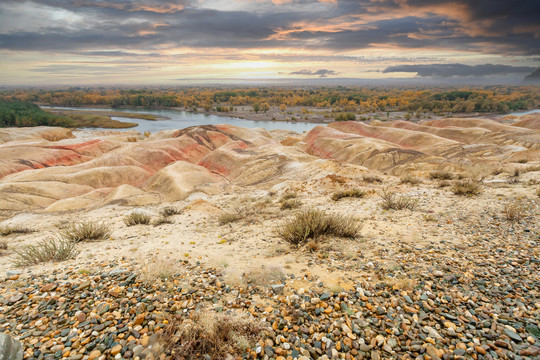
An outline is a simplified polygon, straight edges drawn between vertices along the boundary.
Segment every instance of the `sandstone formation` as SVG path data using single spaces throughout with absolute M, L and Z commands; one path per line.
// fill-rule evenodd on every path
M 0 130 L 0 211 L 44 210 L 54 212 L 80 209 L 115 203 L 137 206 L 161 202 L 170 202 L 184 199 L 194 192 L 212 194 L 226 191 L 228 187 L 240 186 L 269 189 L 286 180 L 322 179 L 328 175 L 361 174 L 369 170 L 376 170 L 395 175 L 410 171 L 425 172 L 444 167 L 449 167 L 458 171 L 471 164 L 486 162 L 503 164 L 508 161 L 533 161 L 540 158 L 540 115 L 526 115 L 511 124 L 480 118 L 447 118 L 416 123 L 401 121 L 363 123 L 350 121 L 333 123 L 327 126 L 317 126 L 306 134 L 296 134 L 286 131 L 271 131 L 242 128 L 230 125 L 204 125 L 173 131 L 163 131 L 134 143 L 132 133 L 77 131 L 44 127 Z

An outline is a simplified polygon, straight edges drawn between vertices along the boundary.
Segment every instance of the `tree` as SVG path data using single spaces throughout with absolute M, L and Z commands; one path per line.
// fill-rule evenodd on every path
M 284 104 L 280 104 L 279 108 L 281 112 L 285 112 L 287 110 L 287 106 Z
M 261 110 L 265 112 L 266 113 L 269 109 L 270 111 L 270 105 L 266 102 L 265 102 L 261 104 Z

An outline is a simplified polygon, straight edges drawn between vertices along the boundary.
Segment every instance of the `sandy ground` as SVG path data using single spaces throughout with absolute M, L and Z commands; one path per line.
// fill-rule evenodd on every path
M 1 223 L 27 226 L 36 231 L 28 234 L 10 235 L 0 239 L 8 243 L 8 249 L 0 257 L 0 272 L 20 270 L 27 274 L 45 272 L 64 267 L 91 268 L 96 260 L 136 261 L 142 268 L 150 261 L 163 261 L 174 259 L 199 261 L 212 267 L 224 267 L 232 278 L 262 269 L 277 268 L 283 272 L 299 274 L 309 272 L 320 277 L 325 286 L 346 288 L 359 281 L 400 281 L 394 271 L 391 277 L 379 276 L 375 270 L 380 268 L 392 270 L 400 267 L 398 255 L 402 249 L 409 249 L 411 254 L 423 251 L 431 247 L 447 249 L 442 257 L 452 256 L 461 246 L 481 233 L 472 230 L 492 227 L 494 223 L 507 233 L 515 224 L 504 219 L 503 206 L 518 198 L 527 209 L 521 223 L 537 243 L 540 219 L 540 199 L 536 194 L 540 177 L 540 171 L 524 173 L 518 183 L 509 184 L 505 173 L 486 179 L 483 186 L 484 192 L 476 197 L 455 196 L 448 187 L 440 188 L 438 181 L 426 179 L 419 185 L 399 184 L 399 178 L 379 174 L 383 183 L 370 183 L 362 182 L 340 185 L 336 188 L 361 188 L 369 193 L 365 198 L 334 201 L 330 199 L 332 191 L 327 187 L 321 188 L 314 182 L 288 182 L 275 187 L 281 191 L 243 188 L 237 192 L 219 195 L 192 194 L 188 199 L 176 203 L 138 208 L 156 217 L 162 207 L 170 205 L 182 210 L 181 214 L 172 216 L 173 224 L 125 226 L 122 218 L 135 208 L 115 205 L 109 205 L 95 210 L 61 214 L 21 213 Z M 19 269 L 13 266 L 14 250 L 40 240 L 55 237 L 62 225 L 83 220 L 105 222 L 113 229 L 111 239 L 79 244 L 80 253 L 76 259 L 59 263 L 50 263 Z M 277 236 L 275 228 L 299 210 L 318 209 L 333 213 L 354 216 L 364 223 L 360 237 L 353 240 L 328 238 L 321 242 L 319 251 L 312 252 L 306 247 L 294 248 Z M 380 208 L 381 198 L 376 194 L 388 186 L 400 194 L 415 197 L 419 202 L 416 210 L 385 211 Z M 239 207 L 253 208 L 259 204 L 250 216 L 226 225 L 220 225 L 218 221 L 220 214 L 233 211 Z M 301 209 L 280 211 L 280 199 L 283 193 L 294 192 L 302 203 Z M 417 262 L 414 271 L 425 273 L 435 271 L 432 262 Z M 538 253 L 538 245 L 531 250 Z

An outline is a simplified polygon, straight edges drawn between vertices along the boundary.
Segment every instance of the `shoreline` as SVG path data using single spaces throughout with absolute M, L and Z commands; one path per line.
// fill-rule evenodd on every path
M 184 112 L 188 113 L 240 119 L 258 122 L 259 121 L 290 123 L 295 123 L 318 124 L 325 125 L 335 122 L 334 117 L 327 117 L 331 109 L 308 108 L 302 107 L 292 107 L 284 111 L 279 111 L 275 106 L 266 112 L 259 111 L 255 113 L 251 106 L 237 106 L 234 111 L 222 112 L 201 110 L 195 111 L 181 107 L 155 107 L 149 108 L 137 106 L 131 107 L 125 106 L 114 108 L 102 105 L 86 105 L 82 106 L 68 106 L 72 109 L 94 109 L 110 110 L 104 114 L 116 113 L 110 116 L 123 117 L 116 114 L 124 112 L 115 110 L 123 110 L 149 111 L 162 110 L 167 110 Z M 447 115 L 424 114 L 418 118 L 413 118 L 407 119 L 405 111 L 383 112 L 374 112 L 362 114 L 356 114 L 356 121 L 367 122 L 376 120 L 383 121 L 391 121 L 400 120 L 409 121 L 415 123 L 422 120 L 435 120 L 448 117 L 457 118 L 477 118 L 481 117 L 488 118 L 495 120 L 502 120 L 507 116 L 523 116 L 540 110 L 540 109 L 523 110 L 524 115 L 516 115 L 513 113 L 502 114 L 496 113 L 482 113 L 478 112 L 470 113 L 458 113 Z M 137 115 L 137 113 L 130 113 L 126 112 L 126 118 L 132 118 L 152 121 L 159 120 L 167 120 L 171 118 L 165 116 L 150 114 L 155 116 L 154 120 L 143 117 L 127 116 L 128 115 Z M 86 112 L 84 110 L 71 110 L 77 112 Z M 40 106 L 51 106 L 49 105 L 36 103 Z M 137 125 L 128 127 L 136 129 Z M 58 109 L 58 107 L 51 107 L 51 109 Z M 92 110 L 86 110 L 90 114 Z M 102 111 L 96 111 L 97 115 Z

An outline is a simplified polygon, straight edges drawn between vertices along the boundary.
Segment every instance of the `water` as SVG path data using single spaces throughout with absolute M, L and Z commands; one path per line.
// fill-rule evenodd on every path
M 526 115 L 528 114 L 540 112 L 540 109 L 532 109 L 534 110 L 521 111 L 513 112 L 506 115 L 512 115 L 517 116 Z
M 291 130 L 300 133 L 310 130 L 321 123 L 290 122 L 280 121 L 256 121 L 243 119 L 234 117 L 210 115 L 175 110 L 163 109 L 115 109 L 109 108 L 105 109 L 62 107 L 54 107 L 59 109 L 72 110 L 105 111 L 113 111 L 133 113 L 153 114 L 169 118 L 165 120 L 148 120 L 125 117 L 111 117 L 111 119 L 126 122 L 138 123 L 138 126 L 124 129 L 114 129 L 124 131 L 135 130 L 141 132 L 157 132 L 162 130 L 175 129 L 181 129 L 192 126 L 226 124 L 249 128 L 254 128 L 261 127 L 270 130 L 278 129 L 287 130 Z M 90 128 L 94 130 L 107 130 L 102 128 Z

